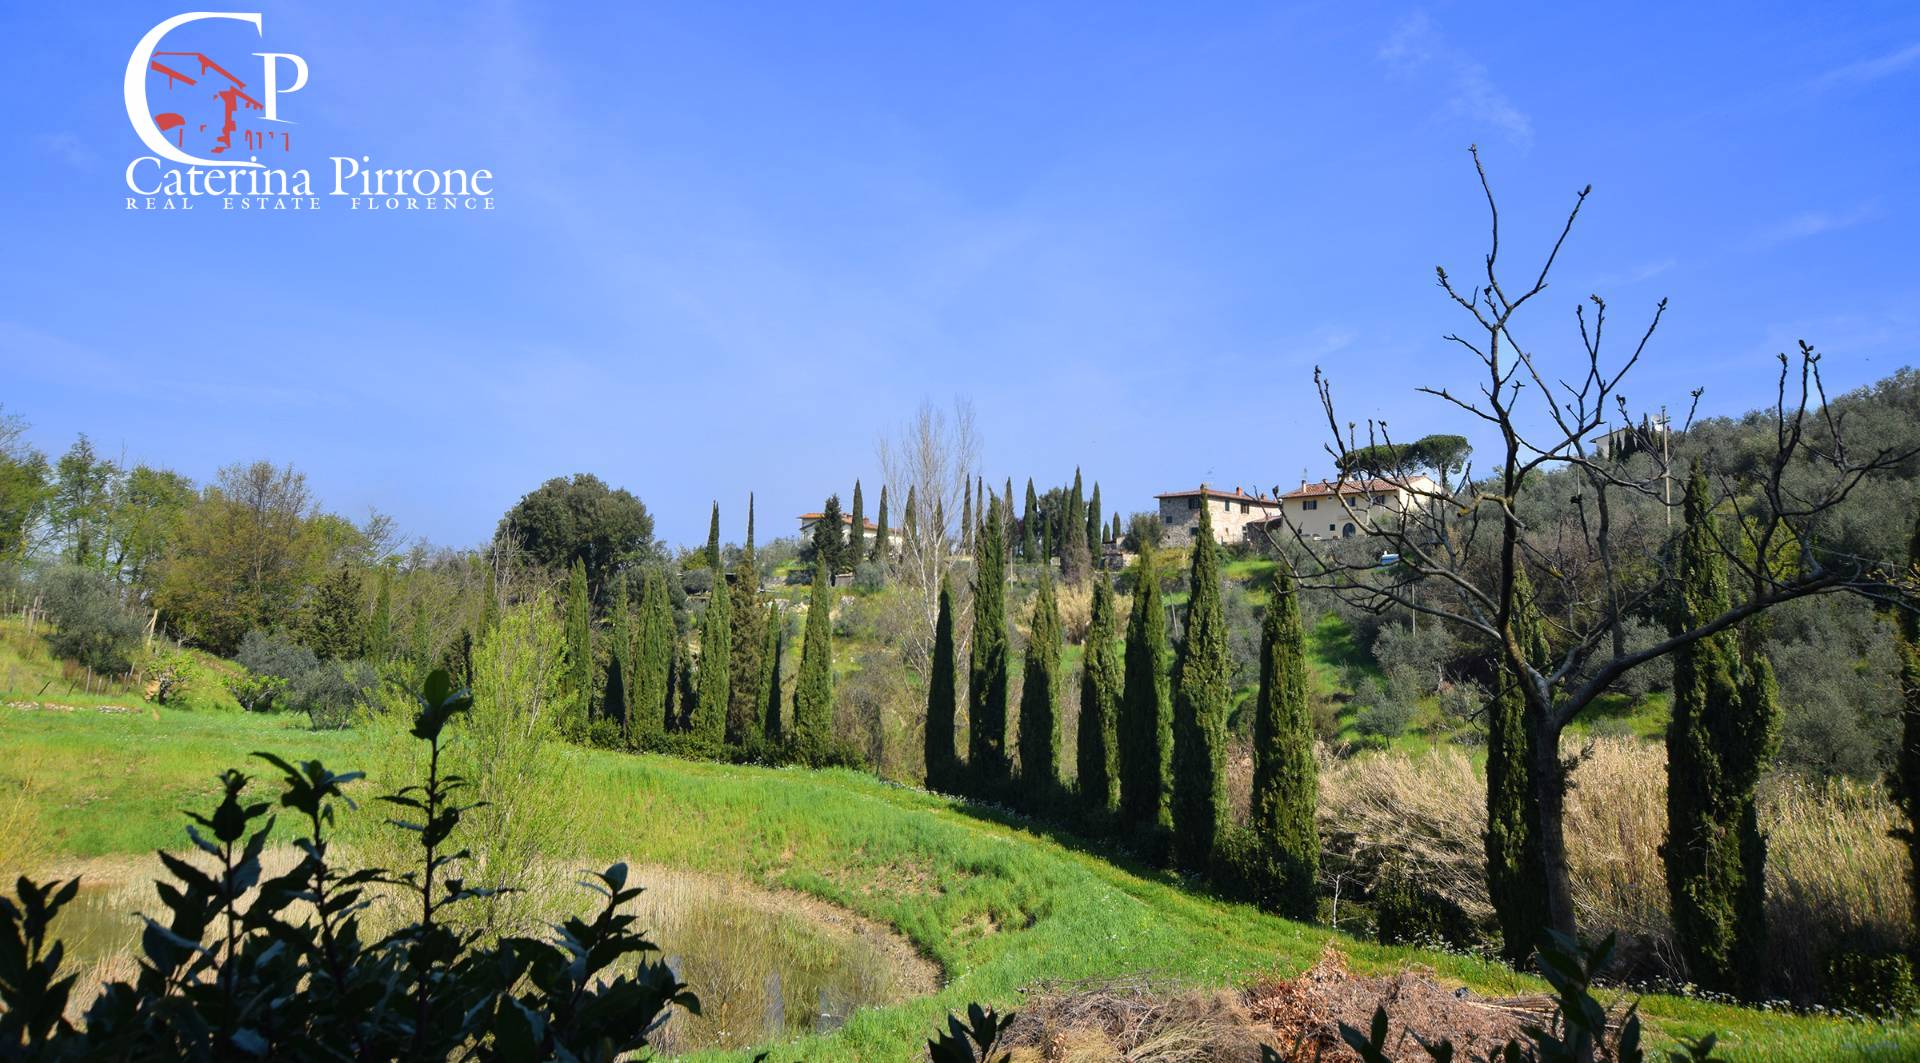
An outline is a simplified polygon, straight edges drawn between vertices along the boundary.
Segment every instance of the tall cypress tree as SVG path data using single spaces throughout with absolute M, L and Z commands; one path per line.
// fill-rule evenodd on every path
M 755 494 L 750 491 L 746 531 L 745 552 L 751 561 L 755 552 Z
M 590 606 L 585 568 L 581 561 L 576 560 L 570 569 L 565 628 L 567 637 L 569 687 L 572 703 L 568 728 L 576 733 L 582 732 L 590 716 L 594 693 Z
M 1034 600 L 1024 661 L 1018 737 L 1022 791 L 1031 808 L 1048 809 L 1059 788 L 1060 717 L 1059 710 L 1060 681 L 1059 666 L 1061 636 L 1060 622 L 1052 580 L 1043 572 Z
M 1105 577 L 1095 578 L 1091 618 L 1084 651 L 1076 750 L 1077 788 L 1084 805 L 1100 818 L 1114 811 L 1118 797 L 1117 762 L 1117 727 L 1120 697 L 1124 679 L 1124 667 L 1119 646 L 1115 600 L 1111 585 Z
M 1530 707 L 1521 684 L 1527 682 L 1501 656 L 1500 687 L 1488 705 L 1486 857 L 1489 895 L 1501 927 L 1503 956 L 1516 967 L 1526 964 L 1550 924 L 1543 861 L 1541 808 L 1532 791 L 1531 769 L 1540 728 L 1537 715 Z M 1535 668 L 1547 663 L 1549 654 L 1527 573 L 1516 563 L 1510 623 L 1514 640 Z
M 1901 834 L 1910 854 L 1909 883 L 1914 903 L 1913 910 L 1920 913 L 1920 601 L 1908 599 L 1898 611 L 1897 647 L 1900 661 L 1901 713 L 1902 731 L 1894 770 L 1889 779 L 1893 797 L 1905 813 L 1907 824 Z M 1920 578 L 1920 518 L 1916 521 L 1909 547 L 1909 574 Z
M 783 735 L 781 704 L 781 653 L 783 632 L 778 603 L 770 601 L 764 623 L 765 639 L 760 690 L 763 733 L 768 742 L 779 742 Z
M 890 546 L 891 531 L 889 521 L 889 496 L 887 487 L 884 483 L 881 490 L 877 517 L 875 539 L 869 559 L 879 565 L 884 575 L 890 565 L 892 553 Z
M 628 727 L 628 719 L 626 709 L 627 695 L 621 659 L 617 656 L 610 659 L 607 666 L 601 704 L 601 714 L 617 726 L 624 740 Z
M 629 730 L 634 744 L 645 744 L 665 731 L 671 697 L 676 634 L 670 599 L 663 574 L 655 569 L 644 574 L 636 628 L 633 672 L 631 682 L 634 709 Z
M 827 581 L 831 585 L 834 574 L 845 570 L 845 541 L 843 533 L 843 519 L 838 493 L 828 496 L 823 506 L 822 517 L 813 525 L 811 543 L 817 571 L 825 573 Z
M 1197 873 L 1210 870 L 1217 841 L 1227 825 L 1228 807 L 1225 790 L 1226 719 L 1231 703 L 1231 659 L 1220 589 L 1220 576 L 1210 517 L 1203 508 L 1194 539 L 1190 572 L 1191 595 L 1173 677 L 1173 790 L 1172 813 L 1176 861 L 1182 866 Z
M 1013 505 L 1013 488 L 1011 476 L 1007 476 L 1004 487 L 1004 493 L 1001 497 L 1003 505 L 998 508 L 1002 515 L 1002 529 L 1003 541 L 1010 557 L 1018 541 L 1016 533 L 1016 517 Z
M 1037 497 L 1032 479 L 1029 477 L 1026 486 L 1024 509 L 1020 524 L 1020 555 L 1023 561 L 1031 564 L 1037 559 L 1038 549 L 1036 521 L 1038 517 L 1037 506 Z
M 852 497 L 851 518 L 848 539 L 848 569 L 856 566 L 867 559 L 863 494 L 860 480 L 856 479 Z
M 999 520 L 987 520 L 975 564 L 975 583 L 973 591 L 973 626 L 969 673 L 969 773 L 975 793 L 992 794 L 1008 779 L 1010 768 L 1006 744 L 1008 716 L 1010 654 L 1005 613 L 1005 560 Z
M 726 732 L 728 740 L 737 744 L 756 740 L 763 733 L 762 694 L 765 613 L 762 608 L 757 570 L 750 556 L 744 556 L 736 563 L 729 598 L 731 630 L 729 639 L 731 658 Z
M 717 500 L 712 503 L 709 534 L 705 551 L 707 566 L 718 579 L 722 573 L 721 560 L 720 518 Z
M 976 552 L 974 511 L 971 483 L 963 483 L 963 509 L 961 517 L 961 535 L 962 551 L 970 556 Z
M 634 648 L 636 636 L 629 599 L 627 576 L 623 571 L 613 581 L 612 647 L 606 691 L 602 701 L 602 712 L 619 723 L 623 740 L 629 739 L 633 704 L 631 682 L 634 675 Z M 616 690 L 617 679 L 618 702 L 609 699 Z
M 1317 778 L 1304 634 L 1296 588 L 1287 564 L 1278 564 L 1263 622 L 1258 691 L 1253 726 L 1253 773 L 1250 824 L 1275 874 L 1271 895 L 1261 898 L 1263 905 L 1295 919 L 1310 920 L 1316 915 L 1319 842 L 1316 828 Z
M 952 590 L 949 577 L 943 572 L 939 596 L 924 735 L 927 789 L 945 791 L 954 788 L 958 771 L 958 758 L 956 749 L 957 679 Z
M 697 697 L 695 682 L 696 671 L 688 638 L 679 632 L 675 627 L 666 716 L 669 729 L 684 732 L 691 729 L 693 712 Z
M 1087 511 L 1080 470 L 1076 468 L 1072 489 L 1068 497 L 1062 522 L 1060 548 L 1062 578 L 1065 582 L 1077 584 L 1084 580 L 1090 568 L 1091 553 L 1087 535 Z
M 729 591 L 723 574 L 716 569 L 708 603 L 702 619 L 696 693 L 691 730 L 698 735 L 720 742 L 725 736 L 731 688 L 731 638 L 732 622 Z
M 1112 514 L 1111 541 L 1119 543 L 1123 536 L 1120 514 L 1116 511 Z
M 1772 668 L 1762 655 L 1742 656 L 1738 631 L 1727 629 L 1691 642 L 1676 652 L 1672 717 L 1668 731 L 1668 836 L 1662 848 L 1677 948 L 1694 982 L 1716 991 L 1752 993 L 1766 970 L 1764 883 L 1765 839 L 1757 824 L 1756 785 L 1771 753 L 1779 709 Z M 1668 621 L 1676 635 L 1726 611 L 1730 599 L 1706 474 L 1697 468 L 1689 482 L 1685 504 L 1686 524 L 1680 545 L 1677 595 Z
M 903 513 L 902 541 L 904 550 L 909 557 L 917 553 L 919 546 L 919 538 L 915 486 L 910 484 Z
M 1085 514 L 1087 544 L 1090 552 L 1097 556 L 1103 538 L 1104 520 L 1102 510 L 1100 486 L 1096 480 L 1092 488 Z
M 1118 732 L 1120 813 L 1127 826 L 1151 839 L 1161 838 L 1171 825 L 1169 767 L 1172 747 L 1170 682 L 1167 667 L 1166 617 L 1153 551 L 1143 544 L 1136 567 L 1133 602 L 1128 627 L 1124 661 L 1124 683 Z
M 793 724 L 794 740 L 804 756 L 811 759 L 826 751 L 831 736 L 833 712 L 830 575 L 822 564 L 816 571 L 808 609 L 801 660 L 794 696 Z

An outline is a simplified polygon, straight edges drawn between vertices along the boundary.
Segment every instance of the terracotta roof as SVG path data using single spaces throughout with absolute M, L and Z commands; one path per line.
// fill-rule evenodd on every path
M 817 521 L 824 517 L 824 513 L 817 512 L 799 514 L 798 520 L 802 523 Z M 879 526 L 873 521 L 863 519 L 863 525 L 867 530 L 877 532 Z M 842 512 L 841 520 L 844 525 L 851 526 L 852 522 L 851 514 Z
M 1201 497 L 1244 502 L 1266 506 L 1274 506 L 1278 504 L 1276 499 L 1256 494 L 1248 494 L 1237 486 L 1230 492 L 1203 484 L 1196 489 L 1163 493 L 1156 495 L 1157 499 L 1192 497 L 1197 496 Z
M 1386 494 L 1415 487 L 1414 483 L 1401 484 L 1387 479 L 1372 479 L 1365 481 L 1351 480 L 1337 483 L 1339 492 L 1346 495 L 1377 493 Z M 1336 483 L 1330 480 L 1312 483 L 1304 483 L 1300 489 L 1280 495 L 1280 499 L 1301 499 L 1325 497 L 1335 493 Z

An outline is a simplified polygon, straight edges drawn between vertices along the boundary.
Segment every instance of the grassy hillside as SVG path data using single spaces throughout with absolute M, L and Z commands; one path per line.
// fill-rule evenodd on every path
M 1496 993 L 1527 990 L 1536 984 L 1479 959 L 1375 945 L 1191 894 L 1166 875 L 1112 863 L 1079 839 L 1036 831 L 1021 821 L 853 773 L 747 768 L 569 749 L 553 782 L 585 807 L 573 852 L 552 855 L 584 861 L 617 858 L 693 869 L 806 892 L 896 927 L 948 974 L 948 986 L 932 997 L 861 1013 L 831 1037 L 792 1043 L 777 1058 L 912 1059 L 940 1015 L 971 1000 L 1018 1008 L 1021 988 L 1043 979 L 1075 979 L 1147 971 L 1214 985 L 1241 983 L 1262 974 L 1294 975 L 1310 966 L 1329 937 L 1339 941 L 1362 971 L 1425 964 L 1443 977 Z M 338 770 L 365 764 L 363 738 L 352 732 L 313 734 L 286 718 L 161 709 L 141 713 L 59 712 L 0 709 L 0 792 L 29 796 L 31 832 L 43 841 L 35 863 L 179 845 L 181 808 L 205 803 L 216 771 L 263 747 L 291 756 L 321 756 Z M 1920 1031 L 1776 1014 L 1656 996 L 1642 1006 L 1664 1036 L 1717 1030 L 1734 1058 L 1806 1060 L 1920 1054 Z M 362 783 L 362 798 L 394 781 Z

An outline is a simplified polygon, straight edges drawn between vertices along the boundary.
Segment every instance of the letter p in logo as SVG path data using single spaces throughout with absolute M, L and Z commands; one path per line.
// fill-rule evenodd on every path
M 252 53 L 263 60 L 264 97 L 262 117 L 264 121 L 283 122 L 277 116 L 277 97 L 281 94 L 290 94 L 298 91 L 306 85 L 309 75 L 308 65 L 302 57 L 288 53 Z M 289 60 L 293 68 L 294 80 L 290 86 L 283 87 L 279 85 L 277 60 Z

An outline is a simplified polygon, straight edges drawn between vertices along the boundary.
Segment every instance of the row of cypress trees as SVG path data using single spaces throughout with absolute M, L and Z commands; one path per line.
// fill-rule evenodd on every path
M 1205 515 L 1195 538 L 1183 638 L 1169 650 L 1166 608 L 1155 556 L 1143 550 L 1135 570 L 1133 603 L 1122 646 L 1116 595 L 1104 575 L 1093 576 L 1092 613 L 1079 689 L 1080 711 L 1071 806 L 1059 801 L 1070 791 L 1060 777 L 1061 632 L 1055 587 L 1044 572 L 1033 597 L 1017 722 L 1018 773 L 1007 748 L 1011 664 L 1006 612 L 1007 523 L 1002 500 L 994 498 L 976 527 L 972 639 L 968 660 L 966 758 L 958 756 L 957 654 L 951 583 L 941 588 L 927 710 L 926 757 L 928 787 L 1016 805 L 1043 816 L 1074 806 L 1080 821 L 1179 868 L 1247 889 L 1264 905 L 1304 919 L 1313 916 L 1319 845 L 1314 823 L 1317 789 L 1302 626 L 1295 590 L 1283 565 L 1278 569 L 1263 629 L 1260 684 L 1254 715 L 1254 805 L 1249 835 L 1234 845 L 1225 788 L 1227 719 L 1233 693 L 1218 551 Z

